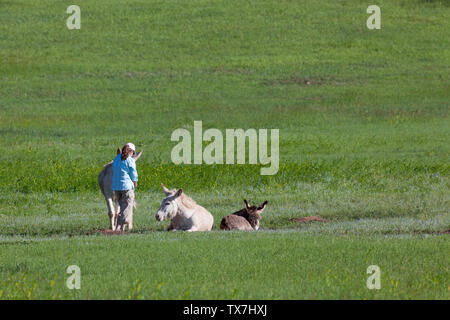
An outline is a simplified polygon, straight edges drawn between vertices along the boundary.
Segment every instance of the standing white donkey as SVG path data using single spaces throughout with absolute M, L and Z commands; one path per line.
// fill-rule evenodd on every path
M 172 221 L 166 231 L 173 231 L 182 230 L 190 232 L 197 231 L 211 231 L 213 224 L 213 216 L 203 207 L 199 205 L 191 198 L 185 194 L 183 192 L 181 188 L 177 191 L 176 189 L 170 190 L 166 188 L 162 183 L 161 186 L 166 196 L 162 201 L 161 205 L 156 215 L 156 220 L 160 221 L 170 219 Z
M 120 212 L 120 208 L 117 200 L 112 189 L 113 166 L 112 168 L 113 160 L 111 162 L 105 165 L 101 171 L 98 176 L 98 181 L 101 191 L 105 198 L 108 210 L 108 214 L 110 219 L 110 227 L 113 232 L 116 228 L 117 218 Z M 137 155 L 136 153 L 132 156 L 136 162 L 140 157 L 143 151 L 142 149 Z M 117 155 L 121 153 L 120 147 L 117 151 Z M 134 203 L 134 207 L 136 207 L 136 203 Z

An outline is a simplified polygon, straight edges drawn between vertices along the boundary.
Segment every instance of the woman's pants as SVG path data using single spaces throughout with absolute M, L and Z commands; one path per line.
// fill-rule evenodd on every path
M 127 224 L 131 221 L 133 212 L 134 198 L 134 190 L 132 189 L 133 190 L 128 190 L 114 191 L 118 202 L 120 207 L 120 210 L 117 221 L 117 225 L 120 225 Z

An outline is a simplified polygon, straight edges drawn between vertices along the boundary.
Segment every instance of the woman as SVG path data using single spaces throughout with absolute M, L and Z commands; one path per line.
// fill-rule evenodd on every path
M 138 176 L 134 158 L 132 157 L 135 153 L 135 146 L 131 143 L 127 143 L 122 149 L 120 154 L 117 155 L 113 161 L 113 168 L 112 189 L 119 204 L 120 210 L 117 221 L 116 230 L 119 231 L 124 231 L 127 224 L 129 229 L 132 230 L 133 226 L 133 220 L 134 190 L 137 186 Z

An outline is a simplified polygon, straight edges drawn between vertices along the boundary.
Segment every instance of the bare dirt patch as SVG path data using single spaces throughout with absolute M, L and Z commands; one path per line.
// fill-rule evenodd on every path
M 432 231 L 416 230 L 412 232 L 413 234 L 420 235 L 435 235 L 450 234 L 450 229 L 442 231 Z
M 329 220 L 322 218 L 318 216 L 309 216 L 305 217 L 302 217 L 292 218 L 291 221 L 297 222 L 301 224 L 301 223 L 305 223 L 313 221 L 324 222 L 329 222 Z
M 130 234 L 129 232 L 125 231 L 113 231 L 109 229 L 97 229 L 92 232 L 96 234 L 109 235 L 126 235 Z

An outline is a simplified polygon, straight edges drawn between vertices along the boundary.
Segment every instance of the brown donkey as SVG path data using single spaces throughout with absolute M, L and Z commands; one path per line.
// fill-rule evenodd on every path
M 220 229 L 225 230 L 259 230 L 259 222 L 261 218 L 261 214 L 265 208 L 269 201 L 265 201 L 262 205 L 258 207 L 254 206 L 249 206 L 247 200 L 244 200 L 245 206 L 246 207 L 232 214 L 225 216 L 222 220 L 220 225 Z

